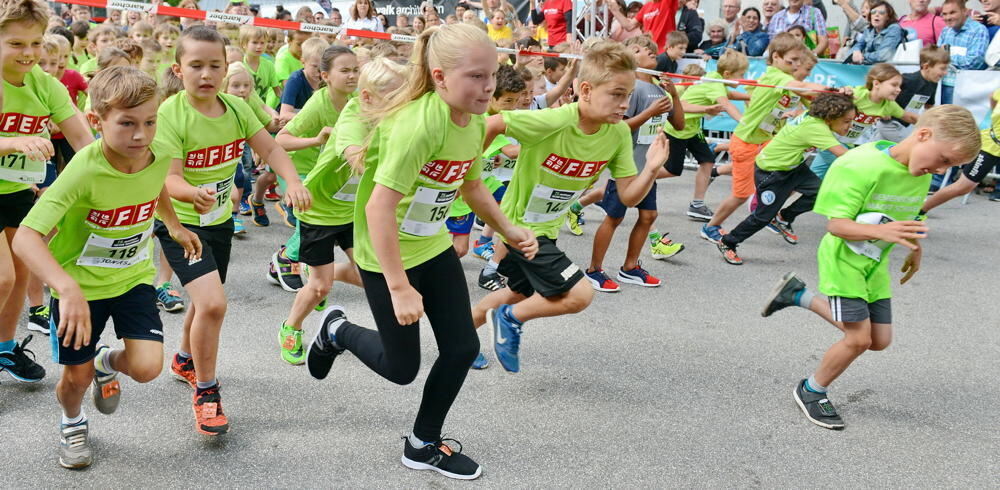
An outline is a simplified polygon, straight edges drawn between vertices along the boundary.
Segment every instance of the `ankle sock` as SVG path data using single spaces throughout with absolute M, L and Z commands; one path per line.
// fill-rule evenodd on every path
M 795 294 L 794 301 L 797 306 L 804 308 L 809 309 L 814 295 L 808 288 L 804 288 Z
M 328 332 L 328 340 L 332 343 L 335 348 L 342 349 L 343 347 L 337 342 L 336 338 L 336 334 L 341 326 L 346 323 L 346 319 L 340 319 L 331 323 L 327 326 Z
M 87 420 L 84 412 L 81 410 L 78 416 L 74 417 L 68 417 L 64 412 L 61 418 L 61 424 L 64 426 L 73 426 L 81 424 Z
M 690 207 L 699 207 L 704 206 L 704 200 L 692 200 L 690 203 Z
M 717 177 L 720 175 L 717 168 L 715 167 L 714 166 L 711 170 L 710 175 L 712 177 Z
M 412 433 L 407 437 L 407 438 L 411 446 L 415 448 L 421 448 L 428 445 L 431 445 L 432 443 L 423 441 Z
M 821 385 L 815 380 L 815 376 L 811 375 L 806 381 L 804 386 L 806 390 L 811 392 L 825 394 L 827 391 L 827 387 Z
M 571 204 L 571 210 L 574 212 L 578 213 L 583 210 L 583 206 L 581 205 L 579 201 L 576 201 Z
M 12 338 L 12 340 L 0 342 L 0 352 L 12 352 L 16 346 L 16 342 Z
M 484 272 L 488 275 L 497 273 L 498 268 L 498 264 L 492 257 L 487 263 L 484 268 Z
M 112 366 L 110 354 L 115 350 L 109 347 L 108 349 L 100 349 L 94 359 L 95 370 L 102 376 L 107 376 L 118 372 Z
M 197 388 L 197 392 L 200 393 L 205 391 L 211 388 L 219 386 L 217 379 L 213 379 L 205 382 L 199 381 L 198 380 L 196 384 Z

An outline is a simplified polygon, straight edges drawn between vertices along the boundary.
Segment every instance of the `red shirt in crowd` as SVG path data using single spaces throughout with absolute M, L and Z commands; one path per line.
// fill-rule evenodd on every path
M 67 89 L 74 105 L 77 105 L 79 92 L 86 92 L 88 85 L 83 76 L 77 71 L 66 69 L 63 76 L 60 81 Z M 63 139 L 64 135 L 60 132 L 51 134 L 52 139 Z
M 678 0 L 652 0 L 643 6 L 637 14 L 636 19 L 641 23 L 643 31 L 649 33 L 658 46 L 659 52 L 663 52 L 665 48 L 666 40 L 668 33 L 676 30 L 675 18 L 678 8 Z
M 546 0 L 542 5 L 542 12 L 544 16 L 546 28 L 548 35 L 548 45 L 554 46 L 567 40 L 567 23 L 564 15 L 571 10 L 573 5 L 572 0 Z

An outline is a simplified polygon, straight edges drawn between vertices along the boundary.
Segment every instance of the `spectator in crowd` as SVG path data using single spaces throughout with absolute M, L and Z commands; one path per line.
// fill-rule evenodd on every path
M 611 14 L 627 29 L 633 29 L 640 25 L 643 31 L 649 34 L 661 52 L 665 49 L 668 33 L 677 30 L 675 19 L 678 8 L 678 0 L 649 0 L 640 10 L 634 19 L 628 19 L 615 2 L 610 4 Z
M 820 11 L 824 19 L 829 19 L 825 5 L 821 0 L 805 0 L 805 4 L 813 7 Z
M 781 0 L 763 0 L 761 9 L 762 15 L 762 28 L 767 30 L 773 16 L 784 8 L 782 4 Z
M 704 32 L 705 25 L 704 20 L 699 12 L 700 0 L 686 0 L 681 7 L 677 30 L 682 32 L 688 36 L 688 46 L 689 52 L 693 52 L 701 42 Z
M 852 0 L 834 0 L 837 5 L 842 9 L 848 21 L 848 23 L 842 35 L 844 46 L 846 48 L 851 47 L 869 26 L 868 18 L 870 9 L 868 0 L 863 1 L 859 10 L 857 4 Z M 841 52 L 849 56 L 849 49 L 845 49 Z
M 507 23 L 506 16 L 503 10 L 499 9 L 494 9 L 488 25 L 487 23 L 487 33 L 491 40 L 498 42 L 502 40 L 508 40 L 513 41 L 513 32 L 511 28 Z
M 726 30 L 729 34 L 729 40 L 734 41 L 742 31 L 740 18 L 741 0 L 723 0 L 721 7 L 721 18 L 725 23 Z
M 890 61 L 893 57 L 899 44 L 904 41 L 904 32 L 897 22 L 897 17 L 895 11 L 891 5 L 883 0 L 876 0 L 870 5 L 869 16 L 870 27 L 864 30 L 850 50 L 850 61 L 855 64 L 863 64 L 870 65 Z
M 507 0 L 486 0 L 483 4 L 483 12 L 482 19 L 484 23 L 488 24 L 493 17 L 493 13 L 496 11 L 503 11 L 505 18 L 505 23 L 512 28 L 516 28 L 519 24 L 517 17 L 516 10 Z
M 387 17 L 383 14 L 380 13 L 376 15 L 376 17 L 382 26 L 382 32 L 385 32 L 390 26 Z
M 426 22 L 423 16 L 418 15 L 413 18 L 412 22 L 412 26 L 415 35 L 419 35 L 426 27 Z
M 825 19 L 820 11 L 812 6 L 804 5 L 804 0 L 788 0 L 788 7 L 775 14 L 768 25 L 768 34 L 773 38 L 776 34 L 787 31 L 791 26 L 798 25 L 803 27 L 807 33 L 807 45 L 813 44 L 812 51 L 818 55 L 824 53 L 828 44 Z
M 637 25 L 632 29 L 625 29 L 617 19 L 612 19 L 611 25 L 610 36 L 614 41 L 623 42 L 628 39 L 642 34 L 641 26 Z M 642 2 L 632 1 L 626 8 L 624 0 L 608 0 L 614 1 L 621 10 L 626 11 L 626 18 L 634 20 L 642 6 Z M 682 19 L 681 24 L 683 24 L 683 13 L 681 13 Z M 679 26 L 678 29 L 681 30 L 684 28 Z
M 541 5 L 536 5 L 536 0 L 530 0 L 531 21 L 536 25 L 544 25 L 548 35 L 547 41 L 549 46 L 553 47 L 567 40 L 572 34 L 571 30 L 572 18 L 572 0 L 545 0 Z M 628 24 L 628 28 L 635 27 Z
M 463 19 L 463 15 L 465 11 L 473 9 L 468 3 L 464 2 L 459 2 L 455 8 L 455 14 L 456 18 L 460 21 Z
M 396 17 L 396 27 L 401 29 L 409 27 L 409 20 L 408 16 L 399 13 Z
M 727 25 L 725 19 L 717 19 L 709 24 L 708 31 L 708 39 L 701 43 L 695 51 L 695 54 L 703 55 L 707 58 L 717 59 L 725 50 L 728 46 L 728 40 L 726 27 Z
M 748 56 L 761 56 L 766 49 L 769 43 L 769 37 L 766 31 L 763 30 L 761 24 L 761 13 L 756 7 L 749 7 L 742 12 L 741 20 L 742 26 L 742 33 L 737 37 L 733 47 L 737 50 L 742 52 Z
M 321 10 L 316 12 L 313 15 L 314 21 L 317 23 L 322 23 L 322 22 L 326 17 L 325 12 Z
M 975 12 L 972 18 L 987 27 L 990 38 L 993 39 L 1000 28 L 1000 0 L 980 0 L 984 12 Z
M 349 29 L 354 29 L 384 32 L 383 24 L 378 20 L 372 0 L 355 0 L 349 10 L 349 18 L 343 26 Z
M 426 12 L 424 16 L 427 27 L 441 26 L 442 24 L 439 14 L 436 9 L 431 9 Z
M 985 55 L 989 40 L 987 28 L 981 24 L 970 19 L 964 0 L 945 0 L 941 13 L 946 25 L 938 42 L 949 49 L 951 60 L 951 65 L 948 75 L 942 80 L 941 91 L 941 103 L 946 104 L 952 104 L 957 70 L 981 70 L 986 68 Z
M 1000 69 L 1000 35 L 998 35 L 993 37 L 991 42 L 987 49 L 985 57 L 985 61 L 988 67 L 992 69 Z
M 905 29 L 916 33 L 916 37 L 922 41 L 923 46 L 927 46 L 937 44 L 942 32 L 946 26 L 944 21 L 940 16 L 929 10 L 930 0 L 909 0 L 910 12 L 899 20 L 900 26 Z
M 329 21 L 331 25 L 338 27 L 343 24 L 343 18 L 341 12 L 335 8 L 331 10 Z

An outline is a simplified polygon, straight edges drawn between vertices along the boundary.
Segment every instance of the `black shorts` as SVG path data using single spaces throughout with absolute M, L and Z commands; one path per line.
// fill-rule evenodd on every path
M 684 169 L 684 163 L 687 152 L 691 153 L 697 163 L 715 163 L 715 155 L 703 136 L 699 134 L 693 137 L 685 139 L 680 139 L 668 135 L 669 143 L 669 156 L 664 168 L 673 175 L 680 176 Z
M 582 270 L 567 257 L 564 252 L 557 248 L 555 241 L 541 236 L 537 238 L 539 249 L 533 260 L 527 260 L 521 252 L 513 247 L 507 246 L 509 254 L 499 263 L 498 272 L 508 278 L 508 287 L 513 291 L 525 296 L 530 296 L 536 292 L 545 297 L 551 297 L 566 293 L 584 276 Z
M 217 270 L 222 283 L 225 283 L 230 259 L 234 225 L 232 218 L 221 224 L 205 227 L 183 224 L 184 227 L 198 235 L 202 245 L 202 256 L 199 261 L 192 263 L 184 257 L 184 248 L 171 238 L 166 227 L 160 220 L 156 220 L 154 226 L 154 233 L 159 240 L 164 254 L 182 285 L 186 284 L 204 275 Z
M 299 220 L 300 243 L 299 248 L 299 261 L 310 266 L 320 266 L 334 263 L 334 252 L 335 246 L 339 246 L 345 252 L 353 247 L 353 223 L 332 226 L 312 225 Z
M 31 189 L 24 190 L 6 194 L 0 194 L 0 231 L 4 228 L 16 228 L 20 226 L 21 221 L 25 218 L 32 207 L 35 200 L 35 192 Z
M 606 212 L 608 217 L 619 219 L 624 217 L 626 212 L 627 208 L 621 201 L 617 189 L 615 180 L 609 180 L 606 185 L 605 192 L 600 205 Z M 656 183 L 654 183 L 651 188 L 648 194 L 634 207 L 641 210 L 651 210 L 655 211 L 657 209 L 656 198 Z
M 982 182 L 989 173 L 1000 164 L 1000 157 L 981 151 L 975 160 L 962 166 L 962 172 L 971 181 L 978 183 Z
M 91 324 L 91 342 L 78 350 L 62 346 L 61 339 L 56 334 L 59 321 L 59 300 L 54 297 L 50 299 L 50 338 L 54 363 L 65 365 L 75 365 L 84 364 L 94 358 L 97 346 L 108 320 L 113 320 L 116 337 L 120 339 L 149 340 L 163 342 L 163 328 L 156 305 L 156 291 L 153 286 L 146 284 L 139 284 L 120 296 L 100 300 L 88 301 Z

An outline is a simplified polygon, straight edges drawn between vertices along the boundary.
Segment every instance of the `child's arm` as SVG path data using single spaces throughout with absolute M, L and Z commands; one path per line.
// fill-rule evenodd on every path
M 395 210 L 404 195 L 399 192 L 381 184 L 376 183 L 365 209 L 372 246 L 390 293 L 393 310 L 400 325 L 409 325 L 418 321 L 423 313 L 422 296 L 410 284 L 402 263 Z
M 323 128 L 317 136 L 310 138 L 305 138 L 296 136 L 290 133 L 287 128 L 281 129 L 274 139 L 285 151 L 293 151 L 323 145 L 327 142 L 333 129 L 327 126 Z
M 800 88 L 807 89 L 804 91 L 800 90 L 795 92 L 806 97 L 815 97 L 826 91 L 832 90 L 828 87 L 820 84 L 801 81 L 793 80 L 786 83 L 785 86 L 791 88 Z M 853 93 L 850 87 L 842 87 L 836 91 L 846 95 L 852 95 Z
M 672 111 L 669 116 L 669 122 L 674 129 L 678 131 L 683 130 L 685 126 L 685 113 L 679 95 L 673 82 L 668 77 L 661 87 L 670 95 L 672 103 Z
M 570 59 L 564 74 L 552 89 L 545 94 L 547 104 L 546 107 L 551 107 L 569 88 L 578 73 L 579 64 L 577 59 Z
M 295 106 L 285 103 L 280 103 L 279 119 L 284 122 L 282 125 L 286 124 L 295 116 L 298 111 L 293 107 Z
M 14 153 L 20 153 L 24 154 L 26 158 L 36 161 L 46 161 L 52 158 L 54 154 L 54 148 L 50 140 L 41 137 L 31 136 L 21 136 L 19 137 L 6 137 L 0 138 L 0 156 L 3 156 Z
M 185 251 L 184 257 L 189 260 L 200 260 L 202 252 L 202 245 L 197 235 L 186 228 L 179 221 L 170 200 L 170 196 L 165 184 L 157 201 L 156 211 L 158 219 L 164 223 L 172 239 L 183 247 Z
M 715 104 L 717 105 L 706 106 L 697 104 L 693 104 L 686 101 L 682 101 L 682 105 L 684 113 L 718 115 L 722 110 L 722 106 Z
M 621 202 L 626 206 L 631 207 L 636 205 L 647 195 L 656 179 L 658 170 L 665 164 L 669 155 L 669 145 L 665 133 L 661 132 L 650 146 L 646 154 L 647 161 L 645 166 L 637 176 L 615 178 Z
M 460 189 L 462 197 L 475 214 L 480 217 L 492 228 L 498 231 L 506 239 L 506 243 L 521 251 L 531 261 L 538 249 L 537 240 L 533 232 L 527 229 L 514 226 L 500 210 L 494 198 L 481 179 L 465 180 Z
M 918 121 L 919 115 L 912 112 L 906 111 L 900 119 L 909 124 L 914 124 Z
M 916 250 L 920 247 L 914 241 L 925 237 L 929 229 L 924 222 L 916 221 L 897 221 L 881 224 L 862 224 L 846 218 L 833 218 L 828 221 L 827 228 L 828 232 L 847 241 L 881 240 L 902 245 L 912 250 Z
M 266 128 L 269 133 L 274 133 L 280 130 L 284 125 L 280 119 L 278 112 L 269 106 L 265 103 L 262 107 L 267 114 L 271 116 L 271 122 L 267 124 Z
M 199 187 L 192 185 L 185 180 L 183 176 L 183 164 L 182 160 L 176 158 L 172 160 L 165 183 L 165 187 L 170 197 L 176 200 L 193 204 L 195 211 L 201 214 L 209 212 L 215 203 L 214 190 Z
M 651 118 L 668 112 L 673 107 L 672 98 L 664 96 L 658 99 L 641 112 L 634 117 L 624 120 L 629 127 L 631 131 L 635 131 Z M 683 119 L 682 124 L 683 127 Z
M 729 100 L 750 101 L 750 94 L 744 92 L 730 90 L 727 93 L 727 97 Z
M 520 151 L 520 145 L 512 144 L 503 147 L 499 150 L 508 158 L 518 158 Z
M 82 114 L 78 112 L 69 118 L 57 124 L 67 140 L 75 151 L 79 151 L 95 140 Z
M 716 99 L 717 105 L 733 119 L 738 122 L 742 119 L 742 114 L 730 100 L 732 96 L 729 95 L 725 96 L 721 96 Z M 737 94 L 741 92 L 734 92 L 730 91 L 729 94 Z M 750 99 L 748 95 L 746 100 Z
M 285 180 L 287 184 L 287 190 L 285 194 L 285 203 L 299 210 L 306 211 L 311 207 L 311 196 L 308 190 L 304 187 L 288 154 L 270 136 L 265 129 L 261 129 L 252 136 L 248 141 L 253 151 L 262 156 L 263 160 L 269 165 L 274 172 Z

